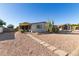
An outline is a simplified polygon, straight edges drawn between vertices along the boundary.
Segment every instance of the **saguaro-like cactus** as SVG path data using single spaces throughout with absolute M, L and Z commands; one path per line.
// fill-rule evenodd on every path
M 54 24 L 54 22 L 52 21 L 48 21 L 46 25 L 48 33 L 49 32 L 54 32 L 52 31 Z

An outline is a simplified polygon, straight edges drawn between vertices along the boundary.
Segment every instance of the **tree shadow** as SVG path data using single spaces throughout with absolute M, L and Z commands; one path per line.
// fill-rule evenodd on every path
M 9 40 L 14 40 L 15 38 L 15 32 L 9 32 L 7 33 L 0 33 L 0 41 Z

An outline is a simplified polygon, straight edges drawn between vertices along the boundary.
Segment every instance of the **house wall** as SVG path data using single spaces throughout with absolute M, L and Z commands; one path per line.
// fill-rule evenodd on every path
M 37 24 L 32 24 L 31 29 L 32 32 L 45 32 L 46 30 L 45 23 L 35 23 Z M 38 25 L 42 26 L 40 27 L 42 28 L 37 28 Z

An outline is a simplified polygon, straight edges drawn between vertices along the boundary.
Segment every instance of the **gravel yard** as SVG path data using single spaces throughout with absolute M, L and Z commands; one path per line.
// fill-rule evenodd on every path
M 26 35 L 28 33 L 24 34 L 19 33 L 21 32 L 18 32 L 14 33 L 6 33 L 0 34 L 0 55 L 9 56 L 58 56 L 58 55 L 47 49 L 47 48 L 40 44 L 36 41 Z M 75 35 L 77 34 L 40 34 L 38 35 L 34 33 L 31 33 L 31 34 L 39 39 L 41 39 L 41 40 L 46 42 L 53 46 L 57 47 L 56 48 L 67 52 L 70 53 L 78 47 L 79 43 L 79 34 Z
M 30 38 L 24 34 L 22 34 L 18 32 L 14 33 L 6 33 L 0 34 L 0 55 L 11 56 L 57 56 L 57 55 L 47 49 L 45 49 L 47 48 L 43 46 L 38 43 Z
M 32 33 L 32 35 L 42 40 L 43 41 L 44 41 L 54 46 L 58 49 L 64 50 L 65 51 L 69 53 L 70 53 L 74 50 L 79 46 L 79 34 L 75 35 L 77 34 L 40 34 L 38 35 L 34 33 Z

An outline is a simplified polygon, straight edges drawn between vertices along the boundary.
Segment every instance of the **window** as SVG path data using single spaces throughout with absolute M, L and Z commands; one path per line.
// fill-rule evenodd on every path
M 37 28 L 40 29 L 42 28 L 42 25 L 37 25 Z

